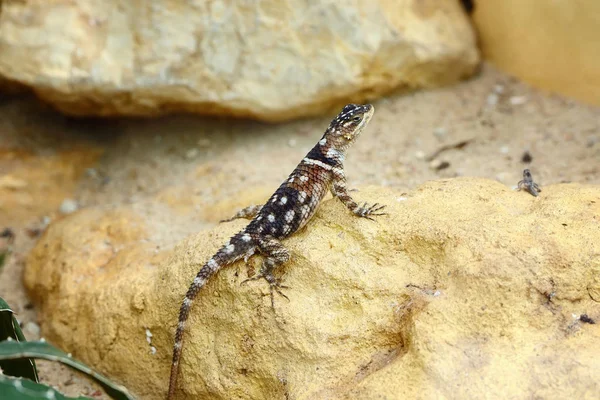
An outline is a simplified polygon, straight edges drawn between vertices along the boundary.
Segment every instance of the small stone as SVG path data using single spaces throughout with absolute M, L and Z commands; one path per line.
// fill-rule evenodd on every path
M 59 211 L 63 214 L 70 214 L 74 212 L 78 209 L 78 205 L 76 201 L 72 199 L 65 199 L 60 206 Z
M 444 169 L 448 168 L 450 165 L 450 163 L 446 161 L 442 161 L 438 159 L 435 159 L 431 161 L 429 165 L 431 169 L 438 171 Z
M 39 325 L 34 322 L 31 322 L 31 321 L 24 324 L 23 328 L 31 340 L 39 337 L 40 333 L 40 329 Z
M 509 100 L 510 104 L 513 105 L 520 105 L 524 104 L 527 100 L 528 99 L 524 96 L 511 96 Z
M 503 146 L 500 148 L 500 152 L 503 154 L 508 154 L 510 152 L 510 148 L 507 146 Z
M 430 168 L 435 170 L 436 169 L 442 164 L 442 161 L 438 159 L 435 159 L 431 161 L 429 165 Z
M 155 355 L 157 351 L 155 347 L 153 346 L 151 346 L 150 350 L 152 355 Z
M 297 142 L 297 140 L 292 138 L 293 139 L 289 139 L 288 144 L 288 146 L 293 148 L 294 147 L 296 146 Z
M 43 217 L 42 218 L 41 225 L 41 229 L 45 229 L 50 223 L 51 222 L 51 218 L 49 216 L 45 216 Z
M 419 150 L 415 152 L 415 157 L 420 160 L 424 159 L 426 155 L 424 151 Z
M 195 158 L 198 154 L 199 152 L 197 148 L 191 148 L 193 149 L 189 149 L 186 153 L 186 157 L 187 159 L 191 159 Z
M 448 129 L 444 127 L 439 127 L 434 129 L 433 133 L 436 137 L 441 138 L 442 138 L 447 135 L 448 131 Z
M 99 177 L 98 171 L 96 169 L 92 168 L 87 168 L 85 171 L 86 175 L 91 178 L 96 179 Z
M 521 161 L 524 163 L 530 163 L 532 161 L 532 157 L 530 153 L 527 151 L 525 151 L 522 156 Z
M 504 93 L 505 89 L 506 88 L 502 85 L 498 84 L 494 86 L 494 92 L 498 94 L 500 94 Z
M 495 93 L 493 93 L 488 95 L 486 100 L 488 105 L 491 106 L 496 106 L 498 102 L 499 98 L 499 96 Z
M 436 170 L 442 170 L 447 168 L 450 167 L 451 164 L 447 161 L 443 161 L 437 166 Z

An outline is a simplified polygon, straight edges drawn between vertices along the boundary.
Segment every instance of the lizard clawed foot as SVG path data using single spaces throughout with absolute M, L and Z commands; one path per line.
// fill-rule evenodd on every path
M 383 205 L 380 205 L 378 202 L 370 206 L 365 202 L 362 207 L 359 207 L 353 212 L 358 216 L 374 221 L 373 216 L 377 216 L 386 215 L 388 214 L 384 212 L 379 212 L 387 206 Z
M 275 277 L 272 273 L 272 269 L 261 269 L 261 272 L 258 274 L 241 282 L 241 284 L 247 283 L 247 282 L 261 279 L 265 279 L 269 283 L 271 302 L 272 307 L 274 308 L 274 291 L 280 295 L 289 301 L 289 299 L 280 289 L 289 289 L 289 287 L 281 284 L 281 280 Z

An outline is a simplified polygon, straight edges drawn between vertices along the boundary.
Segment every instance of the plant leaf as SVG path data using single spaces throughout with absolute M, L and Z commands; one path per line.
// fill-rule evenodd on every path
M 68 400 L 91 400 L 90 398 L 84 397 L 69 397 L 65 396 L 51 387 L 25 379 L 15 378 L 0 375 L 0 393 L 2 393 L 3 399 L 20 400 L 45 399 Z
M 102 375 L 93 371 L 86 365 L 74 359 L 69 355 L 47 343 L 44 341 L 28 342 L 5 341 L 0 343 L 0 360 L 27 358 L 37 358 L 54 361 L 58 361 L 72 368 L 82 372 L 88 375 L 99 383 L 104 389 L 108 395 L 117 400 L 132 400 L 135 398 L 122 386 L 112 382 Z
M 1 270 L 5 263 L 8 256 L 8 252 L 0 251 L 0 270 Z
M 5 301 L 0 297 L 0 342 L 4 341 L 10 338 L 18 342 L 24 342 L 25 338 L 15 317 L 13 312 Z M 16 360 L 0 360 L 0 367 L 5 375 L 8 375 L 18 377 L 23 377 L 38 382 L 37 370 L 33 359 L 20 359 Z

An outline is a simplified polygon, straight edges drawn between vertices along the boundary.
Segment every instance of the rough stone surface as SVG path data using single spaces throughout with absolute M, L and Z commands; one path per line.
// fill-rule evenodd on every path
M 367 187 L 355 194 L 357 199 L 388 204 L 390 215 L 375 222 L 353 218 L 338 201 L 326 201 L 309 226 L 285 242 L 292 252 L 292 261 L 284 270 L 290 301 L 279 298 L 273 311 L 264 282 L 239 285 L 247 274 L 242 262 L 224 270 L 204 289 L 193 309 L 186 338 L 179 394 L 181 398 L 249 399 L 264 398 L 322 399 L 489 398 L 596 398 L 600 392 L 600 349 L 600 324 L 592 325 L 578 320 L 581 313 L 600 321 L 600 187 L 591 185 L 561 184 L 546 186 L 537 198 L 486 179 L 462 178 L 430 182 L 407 194 Z M 109 210 L 83 209 L 52 224 L 29 257 L 24 280 L 39 308 L 44 336 L 126 385 L 141 398 L 158 399 L 166 393 L 173 333 L 180 301 L 197 269 L 228 237 L 245 225 L 238 220 L 189 237 L 172 248 L 156 241 L 156 220 L 132 206 Z
M 30 87 L 43 99 L 65 113 L 75 115 L 157 115 L 178 110 L 210 115 L 230 115 L 272 121 L 322 113 L 349 100 L 360 101 L 374 98 L 393 89 L 438 86 L 471 75 L 479 61 L 473 30 L 458 1 L 386 0 L 364 0 L 348 3 L 327 1 L 269 0 L 255 6 L 233 1 L 201 1 L 195 2 L 120 0 L 44 1 L 3 2 L 0 17 L 0 78 Z
M 600 56 L 598 41 L 600 34 L 600 2 L 596 0 L 532 0 L 528 1 L 516 0 L 503 0 L 499 1 L 477 1 L 473 16 L 473 20 L 479 35 L 481 48 L 484 57 L 509 73 L 538 87 L 573 97 L 591 104 L 600 105 Z

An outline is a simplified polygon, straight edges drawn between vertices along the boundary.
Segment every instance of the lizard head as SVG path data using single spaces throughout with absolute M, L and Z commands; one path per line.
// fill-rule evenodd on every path
M 347 149 L 358 137 L 371 118 L 374 112 L 374 107 L 369 104 L 362 105 L 348 104 L 342 110 L 331 122 L 324 136 L 331 147 L 341 150 Z

